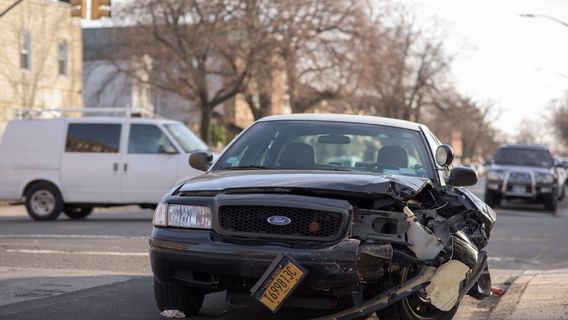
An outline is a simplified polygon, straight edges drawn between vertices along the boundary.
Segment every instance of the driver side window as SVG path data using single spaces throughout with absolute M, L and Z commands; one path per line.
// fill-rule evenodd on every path
M 164 151 L 168 148 L 173 148 L 173 146 L 161 129 L 154 125 L 138 124 L 132 124 L 130 128 L 128 151 L 129 154 L 161 154 L 168 152 Z

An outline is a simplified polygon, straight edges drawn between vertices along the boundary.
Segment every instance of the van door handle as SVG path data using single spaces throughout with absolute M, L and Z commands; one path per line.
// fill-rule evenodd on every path
M 128 164 L 126 163 L 124 163 L 123 168 L 124 172 L 126 173 L 128 169 Z
M 114 163 L 113 166 L 114 173 L 115 172 L 117 172 L 118 168 L 118 163 Z

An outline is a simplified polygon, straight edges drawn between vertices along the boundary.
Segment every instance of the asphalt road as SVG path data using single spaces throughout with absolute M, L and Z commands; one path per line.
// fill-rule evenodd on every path
M 130 207 L 97 210 L 85 221 L 73 221 L 63 217 L 54 222 L 36 222 L 27 217 L 22 207 L 0 207 L 0 319 L 162 319 L 154 303 L 151 274 L 147 251 L 152 211 Z M 568 228 L 568 201 L 563 201 L 556 216 L 536 205 L 526 206 L 514 203 L 505 203 L 503 207 L 497 210 L 498 218 L 488 247 L 491 268 L 510 271 L 568 268 L 568 248 L 565 244 L 565 235 Z M 232 306 L 225 302 L 223 292 L 207 296 L 202 312 L 196 319 L 240 319 L 247 317 L 282 319 L 307 318 L 317 315 L 304 310 L 285 310 L 276 318 L 261 307 L 250 307 Z M 482 183 L 472 188 L 475 193 L 482 195 Z

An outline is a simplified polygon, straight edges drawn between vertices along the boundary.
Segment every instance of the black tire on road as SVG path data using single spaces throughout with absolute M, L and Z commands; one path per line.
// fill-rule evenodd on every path
M 443 311 L 438 309 L 429 303 L 428 300 L 422 297 L 420 292 L 417 292 L 386 308 L 375 312 L 380 320 L 452 320 L 458 309 L 460 302 L 459 300 L 454 307 L 448 311 Z M 416 273 L 417 269 L 410 269 L 406 268 L 401 271 L 400 282 L 402 282 L 412 277 Z
M 173 284 L 161 283 L 154 278 L 154 293 L 156 302 L 160 312 L 166 310 L 173 309 L 183 311 L 186 317 L 198 314 L 198 313 L 202 306 L 205 294 L 201 289 L 178 285 Z
M 545 210 L 548 210 L 554 212 L 552 213 L 556 213 L 558 205 L 558 199 L 555 193 L 552 193 L 552 194 L 546 197 L 545 199 L 544 206 Z
M 71 219 L 82 219 L 86 217 L 91 214 L 94 208 L 90 207 L 81 207 L 70 205 L 65 205 L 63 212 L 67 216 Z
M 486 189 L 484 195 L 484 202 L 489 206 L 493 208 L 494 208 L 500 205 L 501 199 L 499 196 L 490 191 Z
M 43 221 L 56 220 L 61 213 L 64 207 L 64 204 L 60 193 L 57 187 L 50 183 L 46 182 L 38 182 L 29 187 L 25 194 L 25 205 L 28 213 L 34 220 Z

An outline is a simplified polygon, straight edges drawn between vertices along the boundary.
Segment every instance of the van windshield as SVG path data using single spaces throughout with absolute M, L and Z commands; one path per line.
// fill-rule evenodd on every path
M 184 125 L 180 123 L 173 123 L 169 124 L 164 124 L 166 129 L 183 149 L 187 153 L 188 153 L 200 150 L 207 150 L 209 149 L 207 145 Z

